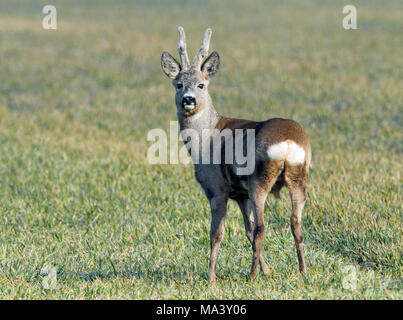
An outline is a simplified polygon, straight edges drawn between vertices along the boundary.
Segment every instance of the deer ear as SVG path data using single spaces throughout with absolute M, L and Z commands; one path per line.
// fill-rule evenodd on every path
M 217 51 L 213 51 L 206 59 L 203 63 L 201 67 L 201 71 L 207 74 L 208 74 L 209 77 L 211 77 L 218 71 L 220 63 L 220 59 L 219 55 Z
M 174 79 L 176 78 L 181 70 L 181 67 L 174 57 L 173 57 L 167 52 L 163 52 L 161 58 L 161 64 L 163 71 L 169 78 Z

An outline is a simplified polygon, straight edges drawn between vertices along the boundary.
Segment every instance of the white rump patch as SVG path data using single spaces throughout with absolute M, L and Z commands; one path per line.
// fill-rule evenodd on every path
M 304 163 L 305 159 L 305 153 L 304 149 L 291 140 L 288 140 L 281 142 L 274 145 L 270 146 L 267 152 L 270 159 L 277 161 L 281 161 L 285 160 L 291 165 L 295 165 Z

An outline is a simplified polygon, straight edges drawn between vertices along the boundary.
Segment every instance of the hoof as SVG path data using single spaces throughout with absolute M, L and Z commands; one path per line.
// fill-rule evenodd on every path
M 208 281 L 211 283 L 215 284 L 217 282 L 216 275 L 209 275 L 208 277 Z
M 251 273 L 250 276 L 250 281 L 253 282 L 255 281 L 256 277 L 256 273 Z
M 261 266 L 261 270 L 264 275 L 265 276 L 269 276 L 271 274 L 270 269 L 266 266 L 268 265 L 263 265 L 265 266 Z

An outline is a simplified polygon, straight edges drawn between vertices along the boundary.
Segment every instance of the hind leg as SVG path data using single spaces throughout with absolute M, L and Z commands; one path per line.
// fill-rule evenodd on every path
M 262 163 L 258 164 L 254 173 L 249 180 L 249 197 L 251 206 L 253 211 L 255 228 L 254 229 L 254 237 L 252 246 L 253 250 L 253 254 L 251 272 L 250 276 L 251 280 L 255 279 L 257 271 L 257 264 L 261 255 L 263 244 L 265 230 L 264 219 L 264 207 L 267 196 L 280 174 L 283 168 L 283 162 L 270 161 L 269 163 Z
M 290 167 L 286 167 L 285 176 L 285 180 L 288 188 L 289 188 L 292 205 L 292 212 L 290 220 L 291 224 L 291 228 L 294 239 L 298 258 L 299 266 L 299 270 L 304 276 L 306 273 L 306 268 L 303 250 L 303 240 L 301 223 L 302 217 L 302 211 L 306 201 L 306 187 L 307 175 L 306 168 L 302 165 Z
M 254 224 L 253 213 L 248 198 L 241 198 L 243 199 L 238 199 L 237 202 L 241 210 L 243 216 L 246 234 L 247 238 L 253 246 Z M 262 271 L 265 275 L 269 275 L 270 271 L 261 253 L 259 259 L 261 269 Z

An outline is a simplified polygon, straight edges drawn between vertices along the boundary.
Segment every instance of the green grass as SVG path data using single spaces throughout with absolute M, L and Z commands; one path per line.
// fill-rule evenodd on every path
M 164 4 L 157 1 L 54 1 L 59 16 L 58 31 L 45 31 L 41 27 L 43 1 L 4 1 L 0 5 L 0 297 L 15 299 L 121 299 L 203 299 L 207 298 L 264 299 L 402 299 L 402 238 L 403 68 L 402 41 L 403 13 L 401 1 L 354 1 L 358 11 L 358 30 L 346 31 L 341 28 L 343 1 L 293 1 L 281 2 L 239 1 L 170 1 Z M 267 230 L 263 254 L 273 272 L 268 278 L 260 275 L 254 284 L 248 280 L 252 251 L 244 233 L 241 212 L 230 202 L 225 234 L 218 261 L 216 286 L 207 283 L 210 214 L 207 201 L 194 178 L 192 166 L 172 165 L 151 166 L 147 162 L 147 131 L 153 128 L 169 129 L 169 120 L 175 120 L 174 90 L 160 68 L 160 54 L 165 49 L 176 55 L 177 25 L 186 27 L 190 55 L 195 54 L 207 25 L 213 28 L 211 48 L 221 53 L 221 69 L 210 87 L 215 106 L 224 115 L 261 120 L 273 117 L 293 118 L 303 126 L 311 138 L 313 157 L 308 199 L 303 219 L 308 276 L 304 279 L 299 274 L 293 240 L 289 226 L 290 206 L 288 194 L 283 191 L 281 199 L 268 198 L 265 214 Z M 57 268 L 58 283 L 56 289 L 44 290 L 40 271 L 47 264 Z M 356 267 L 358 281 L 356 290 L 342 289 L 343 268 L 349 265 Z M 88 106 L 90 94 L 95 97 Z

